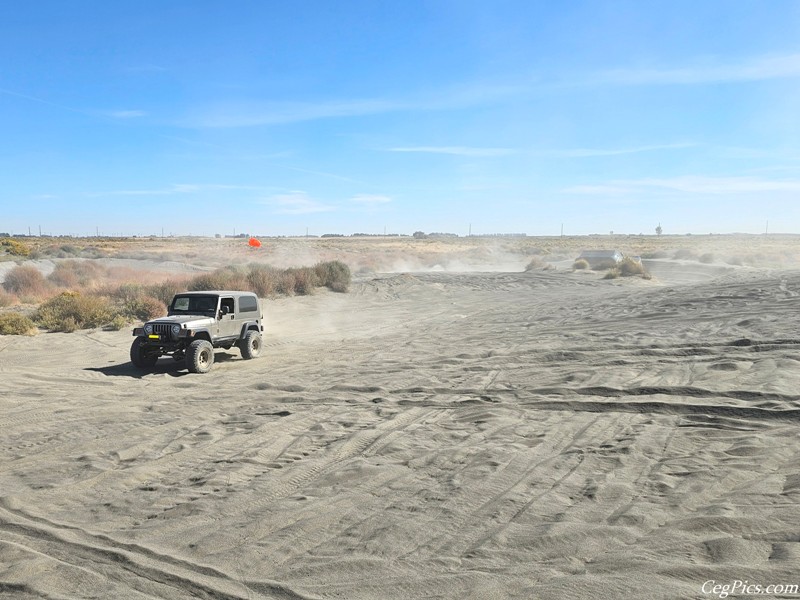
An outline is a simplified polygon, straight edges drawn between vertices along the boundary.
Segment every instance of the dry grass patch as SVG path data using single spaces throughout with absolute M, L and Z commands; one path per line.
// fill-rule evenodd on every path
M 22 257 L 27 257 L 31 255 L 32 250 L 28 245 L 22 242 L 8 238 L 0 240 L 0 247 L 10 255 Z

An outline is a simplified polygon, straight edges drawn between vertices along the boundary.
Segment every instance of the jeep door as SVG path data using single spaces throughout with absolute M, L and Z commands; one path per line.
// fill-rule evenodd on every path
M 239 324 L 236 318 L 234 299 L 232 296 L 220 296 L 220 312 L 227 312 L 219 318 L 218 327 L 218 335 L 220 338 L 231 337 L 238 337 L 240 333 L 239 328 Z

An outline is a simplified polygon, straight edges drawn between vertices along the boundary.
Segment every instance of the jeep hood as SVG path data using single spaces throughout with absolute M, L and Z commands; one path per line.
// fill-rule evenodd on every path
M 186 324 L 190 324 L 195 327 L 200 326 L 209 326 L 215 323 L 217 321 L 212 317 L 201 315 L 176 315 L 172 316 L 164 317 L 148 321 L 148 323 L 179 324 L 182 326 Z

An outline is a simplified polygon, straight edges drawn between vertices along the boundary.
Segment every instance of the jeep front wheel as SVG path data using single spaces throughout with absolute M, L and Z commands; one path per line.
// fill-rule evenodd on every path
M 143 338 L 136 337 L 133 342 L 130 349 L 130 358 L 133 365 L 140 369 L 152 368 L 156 364 L 158 357 L 158 353 L 147 353 Z
M 193 373 L 205 373 L 209 371 L 214 361 L 214 356 L 213 347 L 210 342 L 203 340 L 195 340 L 190 345 L 186 354 L 186 362 L 189 371 Z
M 250 359 L 258 357 L 261 351 L 262 343 L 262 339 L 260 333 L 254 330 L 250 330 L 246 334 L 240 345 L 241 352 L 243 359 Z

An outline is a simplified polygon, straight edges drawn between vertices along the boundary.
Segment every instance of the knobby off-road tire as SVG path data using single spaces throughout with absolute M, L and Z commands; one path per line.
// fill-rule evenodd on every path
M 241 355 L 245 359 L 252 359 L 258 357 L 260 354 L 262 346 L 262 338 L 260 333 L 254 330 L 249 330 L 240 344 Z
M 133 365 L 140 369 L 152 368 L 156 363 L 158 358 L 158 354 L 147 354 L 142 338 L 136 337 L 132 343 L 130 350 L 130 358 Z
M 186 363 L 189 371 L 193 373 L 207 373 L 211 368 L 214 361 L 214 353 L 212 344 L 205 340 L 195 340 L 190 344 L 186 354 Z

